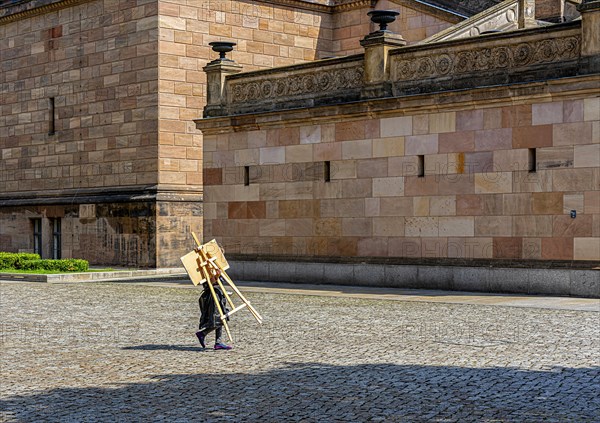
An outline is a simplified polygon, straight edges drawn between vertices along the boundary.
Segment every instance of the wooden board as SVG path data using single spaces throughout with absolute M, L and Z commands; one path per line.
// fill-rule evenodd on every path
M 180 258 L 185 269 L 194 285 L 198 285 L 206 281 L 200 269 L 200 265 L 202 260 L 196 251 L 192 251 Z M 201 248 L 209 257 L 216 257 L 216 264 L 223 270 L 229 269 L 229 265 L 223 253 L 216 240 L 214 239 L 202 245 Z
M 202 250 L 210 257 L 216 257 L 216 263 L 222 270 L 226 270 L 230 267 L 224 255 L 222 250 L 215 239 L 214 239 L 202 245 Z
M 206 281 L 202 274 L 200 270 L 200 257 L 195 251 L 191 251 L 191 252 L 180 258 L 185 269 L 188 274 L 194 285 L 198 285 Z

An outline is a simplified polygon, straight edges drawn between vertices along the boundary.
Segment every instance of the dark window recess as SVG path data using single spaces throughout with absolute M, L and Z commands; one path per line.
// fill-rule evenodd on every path
M 534 148 L 529 148 L 528 153 L 528 168 L 529 172 L 536 172 L 537 170 L 537 158 L 536 149 Z
M 324 181 L 326 182 L 330 182 L 331 180 L 331 165 L 330 161 L 325 161 L 324 164 Z
M 51 28 L 49 31 L 49 35 L 50 39 L 48 41 L 48 49 L 51 50 L 56 50 L 58 47 L 58 41 L 57 39 L 62 37 L 63 33 L 63 29 L 62 25 L 59 25 L 59 26 Z
M 249 166 L 245 166 L 244 169 L 244 185 L 247 186 L 250 184 Z
M 54 135 L 55 133 L 55 98 L 50 96 L 49 101 L 49 115 L 48 120 L 49 126 L 48 135 Z
M 423 177 L 425 176 L 425 172 L 424 155 L 418 155 L 417 158 L 417 176 L 419 177 Z
M 53 229 L 52 235 L 53 239 L 52 244 L 52 259 L 61 259 L 61 221 L 58 217 L 52 220 L 52 231 Z
M 35 219 L 32 219 L 33 231 L 33 252 L 40 255 L 42 258 L 42 220 L 39 218 Z
M 62 25 L 61 25 L 51 28 L 50 33 L 51 38 L 58 38 L 62 37 L 63 29 Z

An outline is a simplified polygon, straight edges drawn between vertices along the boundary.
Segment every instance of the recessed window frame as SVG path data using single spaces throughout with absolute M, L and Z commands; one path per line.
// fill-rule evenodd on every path
M 33 244 L 33 253 L 37 254 L 42 258 L 42 243 L 43 239 L 42 234 L 42 218 L 34 218 L 30 220 L 32 224 Z
M 423 155 L 417 155 L 417 176 L 420 177 L 424 177 L 425 175 L 425 156 Z
M 529 148 L 528 151 L 528 169 L 529 173 L 533 173 L 537 172 L 537 149 L 535 148 Z
M 61 243 L 62 239 L 61 228 L 61 218 L 55 218 L 51 220 L 52 234 L 52 259 L 62 259 L 62 252 Z
M 244 186 L 249 186 L 250 184 L 250 167 L 248 166 L 244 166 Z
M 55 135 L 56 131 L 55 109 L 55 97 L 50 97 L 49 100 L 49 107 L 48 114 L 49 112 L 48 121 L 49 128 L 48 131 L 48 135 L 51 136 Z
M 323 164 L 323 178 L 324 182 L 330 182 L 331 180 L 331 162 L 329 161 L 324 161 Z

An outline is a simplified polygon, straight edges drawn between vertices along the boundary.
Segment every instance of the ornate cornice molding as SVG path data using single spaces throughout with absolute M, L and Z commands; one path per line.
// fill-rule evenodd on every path
M 8 5 L 0 8 L 0 25 L 51 12 L 91 1 L 91 0 L 41 0 L 37 1 L 31 1 Z
M 363 87 L 364 64 L 360 62 L 349 67 L 337 68 L 300 73 L 295 75 L 286 75 L 276 78 L 272 78 L 259 81 L 248 81 L 232 82 L 228 87 L 230 99 L 232 105 L 249 102 L 285 101 L 289 99 L 310 95 L 328 95 L 336 92 Z
M 364 8 L 373 8 L 375 5 L 377 0 L 355 0 L 347 1 L 331 4 L 330 3 L 326 4 L 319 3 L 303 0 L 257 0 L 258 2 L 280 6 L 286 6 L 299 9 L 331 14 L 346 11 Z
M 315 3 L 303 0 L 257 0 L 257 2 L 269 4 L 273 5 L 286 6 L 299 9 L 313 11 L 323 13 L 333 13 L 333 6 L 326 4 Z
M 599 75 L 583 75 L 581 76 L 571 76 L 552 80 L 487 87 L 477 87 L 456 91 L 437 92 L 417 94 L 405 97 L 397 97 L 365 100 L 346 104 L 324 105 L 307 109 L 292 109 L 262 112 L 240 116 L 222 116 L 194 120 L 197 128 L 207 135 L 233 132 L 246 129 L 250 130 L 285 127 L 296 124 L 301 125 L 342 122 L 351 119 L 361 119 L 365 117 L 386 117 L 390 114 L 396 115 L 400 109 L 405 115 L 416 114 L 437 113 L 441 111 L 451 111 L 470 110 L 474 108 L 488 108 L 525 103 L 582 99 L 598 93 Z
M 332 12 L 334 13 L 363 8 L 374 8 L 378 0 L 358 0 L 354 1 L 348 2 L 332 5 Z
M 15 3 L 11 3 L 4 6 L 0 6 L 0 24 L 8 23 L 43 14 L 64 8 L 91 1 L 92 0 L 31 0 Z M 274 5 L 283 6 L 322 13 L 330 14 L 365 8 L 374 8 L 378 0 L 355 0 L 323 3 L 319 3 L 303 0 L 256 0 L 259 2 Z M 394 3 L 430 14 L 451 21 L 457 21 L 461 20 L 465 17 L 454 12 L 440 8 L 425 1 L 415 0 L 390 0 Z
M 566 61 L 578 58 L 580 53 L 581 36 L 574 35 L 560 38 L 553 38 L 514 43 L 503 45 L 477 47 L 458 51 L 438 51 L 427 54 L 420 57 L 415 55 L 398 55 L 394 65 L 394 82 L 441 78 L 448 76 L 454 77 L 475 72 L 518 69 L 538 65 Z

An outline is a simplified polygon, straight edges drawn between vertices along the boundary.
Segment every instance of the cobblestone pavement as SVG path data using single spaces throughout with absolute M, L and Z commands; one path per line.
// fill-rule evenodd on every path
M 183 422 L 190 421 L 229 422 L 368 422 L 585 422 L 600 421 L 600 313 L 587 311 L 507 307 L 492 305 L 391 301 L 375 299 L 254 292 L 247 295 L 266 321 L 259 327 L 247 311 L 239 311 L 231 320 L 236 349 L 228 352 L 200 348 L 194 336 L 199 290 L 132 284 L 80 284 L 66 285 L 1 283 L 0 288 L 0 421 L 42 422 Z

